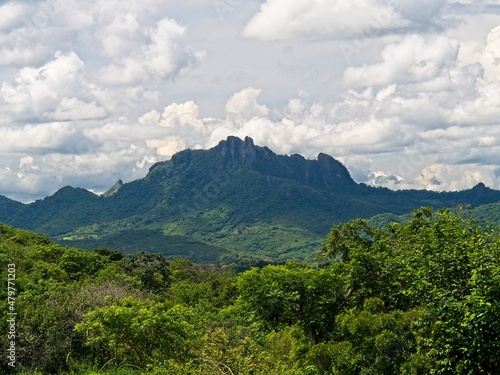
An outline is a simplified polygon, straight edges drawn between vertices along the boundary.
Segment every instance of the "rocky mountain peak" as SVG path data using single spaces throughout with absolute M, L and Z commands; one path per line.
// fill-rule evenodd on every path
M 213 149 L 217 156 L 243 162 L 249 159 L 253 159 L 259 157 L 264 157 L 268 158 L 276 155 L 271 150 L 266 147 L 260 147 L 255 145 L 253 139 L 246 136 L 244 140 L 234 136 L 229 136 L 227 139 L 222 141 Z
M 354 182 L 351 177 L 350 174 L 345 166 L 331 156 L 323 153 L 318 154 L 318 162 L 323 173 L 328 176 L 332 176 L 332 177 Z
M 481 182 L 479 183 L 472 188 L 475 190 L 483 190 L 488 189 L 485 185 L 485 184 Z
M 115 184 L 104 193 L 101 195 L 104 197 L 108 197 L 118 192 L 118 191 L 124 184 L 122 180 L 120 178 Z

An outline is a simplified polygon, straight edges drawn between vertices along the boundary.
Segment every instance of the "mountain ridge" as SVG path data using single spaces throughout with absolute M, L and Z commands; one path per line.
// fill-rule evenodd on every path
M 117 182 L 105 194 L 97 195 L 81 188 L 63 187 L 53 195 L 26 205 L 0 196 L 0 221 L 20 228 L 44 232 L 54 239 L 69 244 L 73 241 L 90 240 L 95 245 L 97 239 L 112 236 L 132 230 L 154 230 L 166 236 L 158 237 L 158 242 L 168 241 L 168 236 L 179 238 L 190 238 L 236 253 L 271 257 L 302 258 L 313 254 L 333 224 L 359 217 L 367 218 L 384 213 L 402 215 L 422 206 L 455 207 L 459 204 L 478 205 L 500 201 L 500 191 L 490 189 L 481 183 L 470 189 L 457 192 L 435 192 L 423 190 L 392 190 L 355 183 L 344 165 L 329 155 L 320 153 L 315 161 L 299 155 L 278 155 L 266 147 L 256 146 L 251 138 L 228 137 L 210 150 L 184 150 L 172 156 L 170 160 L 154 163 L 144 178 L 125 183 Z

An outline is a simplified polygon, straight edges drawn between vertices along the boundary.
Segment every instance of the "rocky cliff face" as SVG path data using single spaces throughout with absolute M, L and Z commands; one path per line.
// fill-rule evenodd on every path
M 243 162 L 254 159 L 269 159 L 277 156 L 276 154 L 266 147 L 255 146 L 253 139 L 247 136 L 244 140 L 231 136 L 225 140 L 220 142 L 213 150 L 216 157 L 234 160 L 235 161 Z
M 318 155 L 318 160 L 309 160 L 299 155 L 278 155 L 267 147 L 256 146 L 252 138 L 247 137 L 243 140 L 234 136 L 230 136 L 211 149 L 207 150 L 184 150 L 174 155 L 170 161 L 158 163 L 151 167 L 149 178 L 158 178 L 158 173 L 173 174 L 189 170 L 198 180 L 203 181 L 208 174 L 210 179 L 214 179 L 214 174 L 221 173 L 227 174 L 227 171 L 242 168 L 248 171 L 254 171 L 267 178 L 282 178 L 317 187 L 339 189 L 349 186 L 354 189 L 357 185 L 352 179 L 348 171 L 341 163 L 330 156 L 322 153 Z
M 243 140 L 236 137 L 228 137 L 227 140 L 221 141 L 217 146 L 210 150 L 211 156 L 217 160 L 223 160 L 227 163 L 229 162 L 243 164 L 247 163 L 251 168 L 266 176 L 283 178 L 295 180 L 302 183 L 325 187 L 335 187 L 349 185 L 356 185 L 352 179 L 347 169 L 339 162 L 332 157 L 326 154 L 320 153 L 317 160 L 308 160 L 301 156 L 296 154 L 290 156 L 278 155 L 266 147 L 256 146 L 251 138 L 247 137 Z
M 317 160 L 321 171 L 324 175 L 325 181 L 328 183 L 335 183 L 335 181 L 350 184 L 355 184 L 350 175 L 346 167 L 338 161 L 329 155 L 320 153 Z
M 122 180 L 120 178 L 113 186 L 104 193 L 102 195 L 103 197 L 107 197 L 112 196 L 112 195 L 117 193 L 119 190 L 124 184 Z

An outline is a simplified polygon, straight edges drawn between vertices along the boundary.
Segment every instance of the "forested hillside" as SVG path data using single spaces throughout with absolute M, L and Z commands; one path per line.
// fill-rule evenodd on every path
M 317 262 L 277 264 L 237 271 L 233 266 L 198 265 L 179 259 L 167 261 L 162 255 L 142 252 L 128 256 L 103 248 L 90 252 L 55 245 L 44 235 L 0 225 L 1 276 L 5 286 L 15 273 L 12 289 L 3 288 L 0 298 L 2 312 L 16 311 L 14 331 L 5 312 L 0 324 L 2 332 L 15 332 L 15 338 L 1 337 L 3 348 L 15 347 L 15 370 L 2 360 L 2 373 L 51 374 L 170 374 L 187 375 L 236 374 L 247 375 L 388 374 L 497 374 L 500 364 L 500 239 L 498 232 L 446 210 L 436 212 L 424 207 L 414 212 L 408 222 L 377 229 L 360 219 L 333 226 L 318 252 Z
M 128 253 L 145 250 L 161 253 L 167 258 L 184 257 L 194 261 L 227 261 L 234 258 L 251 257 L 279 261 L 312 259 L 332 224 L 359 218 L 366 218 L 385 213 L 396 215 L 406 214 L 419 207 L 424 206 L 455 208 L 458 204 L 476 206 L 500 201 L 500 192 L 479 184 L 469 190 L 454 192 L 441 192 L 409 190 L 394 191 L 357 184 L 343 165 L 332 157 L 325 154 L 319 154 L 317 160 L 309 160 L 299 155 L 278 155 L 268 148 L 256 146 L 250 138 L 229 137 L 210 150 L 185 150 L 175 154 L 170 160 L 154 164 L 145 178 L 123 184 L 120 180 L 106 193 L 99 196 L 81 188 L 64 187 L 53 195 L 29 204 L 22 204 L 0 196 L 0 221 L 21 228 L 45 233 L 60 244 L 89 249 L 99 246 L 114 247 Z M 129 241 L 130 232 L 135 230 L 134 241 Z
M 500 202 L 497 202 L 489 204 L 485 204 L 477 207 L 473 207 L 469 205 L 464 206 L 462 205 L 457 206 L 453 211 L 465 218 L 471 218 L 483 225 L 500 225 Z M 399 215 L 385 213 L 370 218 L 369 223 L 378 228 L 382 228 L 391 222 L 398 223 L 403 223 L 407 222 L 412 218 L 410 213 Z

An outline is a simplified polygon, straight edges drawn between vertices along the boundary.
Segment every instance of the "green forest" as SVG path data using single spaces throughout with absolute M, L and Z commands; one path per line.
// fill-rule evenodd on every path
M 14 374 L 201 375 L 227 375 L 412 374 L 497 374 L 500 367 L 500 237 L 496 227 L 477 222 L 470 216 L 444 209 L 419 208 L 407 220 L 378 227 L 365 220 L 357 219 L 333 227 L 318 250 L 315 261 L 274 264 L 196 264 L 184 259 L 167 260 L 160 254 L 137 251 L 130 255 L 103 247 L 87 251 L 52 243 L 47 236 L 0 224 L 1 295 L 2 373 Z M 13 342 L 15 359 L 6 359 Z M 14 325 L 10 312 L 16 312 Z
M 408 221 L 410 212 L 423 206 L 431 206 L 436 209 L 470 205 L 473 217 L 500 222 L 500 191 L 491 189 L 480 183 L 468 190 L 445 192 L 418 190 L 391 190 L 354 182 L 346 167 L 332 157 L 321 153 L 315 161 L 299 155 L 278 155 L 266 147 L 255 146 L 250 138 L 229 137 L 210 150 L 183 150 L 166 160 L 153 165 L 145 177 L 124 184 L 120 181 L 104 194 L 98 195 L 82 188 L 63 187 L 52 195 L 28 204 L 24 204 L 0 196 L 0 222 L 16 227 L 47 234 L 53 241 L 65 246 L 91 250 L 97 247 L 117 249 L 128 255 L 141 251 L 160 253 L 167 259 L 184 258 L 196 263 L 230 263 L 245 258 L 276 262 L 295 260 L 303 262 L 313 261 L 332 225 L 359 218 L 372 218 L 374 227 L 384 226 L 388 221 Z

